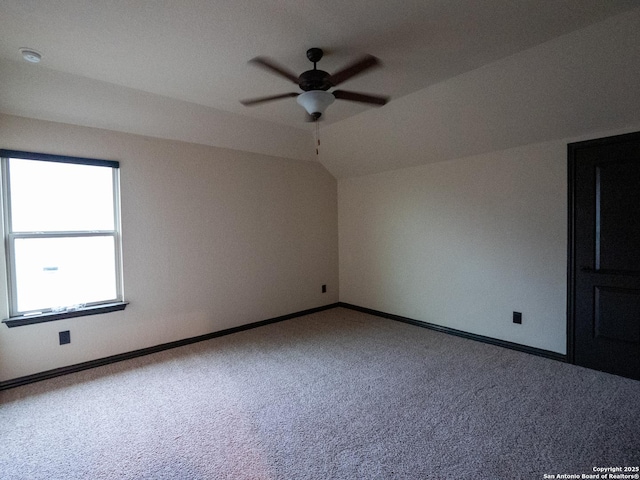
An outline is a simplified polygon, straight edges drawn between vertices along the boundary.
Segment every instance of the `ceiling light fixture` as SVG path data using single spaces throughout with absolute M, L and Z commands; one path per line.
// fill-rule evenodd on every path
M 303 93 L 297 96 L 297 103 L 304 107 L 308 114 L 312 116 L 314 120 L 318 120 L 326 110 L 326 108 L 334 102 L 335 98 L 333 94 L 329 92 L 321 90 L 312 90 Z
M 38 63 L 41 61 L 42 55 L 38 52 L 32 49 L 28 48 L 20 48 L 19 50 L 24 60 L 25 60 L 31 63 Z

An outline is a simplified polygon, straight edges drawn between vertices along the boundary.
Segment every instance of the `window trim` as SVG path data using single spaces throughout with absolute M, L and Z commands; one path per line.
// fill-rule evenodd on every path
M 66 156 L 0 149 L 0 158 L 2 162 L 2 182 L 5 187 L 2 193 L 2 210 L 4 218 L 3 222 L 7 279 L 7 297 L 10 317 L 2 321 L 9 327 L 20 326 L 88 315 L 112 312 L 125 309 L 128 302 L 124 302 L 122 258 L 119 175 L 119 161 Z M 112 172 L 113 191 L 114 229 L 102 231 L 68 231 L 32 232 L 12 232 L 11 227 L 9 162 L 11 158 L 104 167 L 111 168 Z M 44 309 L 40 311 L 16 312 L 17 304 L 17 296 L 15 280 L 15 255 L 14 243 L 17 238 L 47 238 L 78 237 L 107 236 L 113 238 L 115 249 L 116 297 L 86 304 L 81 307 L 69 307 L 65 310 L 57 311 L 50 309 Z
M 77 317 L 100 314 L 124 310 L 129 303 L 126 301 L 95 305 L 80 308 L 76 310 L 71 310 L 60 312 L 47 312 L 36 314 L 11 317 L 1 321 L 10 328 L 47 322 Z
M 31 160 L 37 160 L 62 163 L 67 163 L 85 165 L 111 167 L 109 168 L 119 169 L 119 162 L 111 160 L 95 159 L 83 157 L 77 157 L 58 155 L 37 153 L 13 150 L 0 149 L 0 158 L 11 158 Z

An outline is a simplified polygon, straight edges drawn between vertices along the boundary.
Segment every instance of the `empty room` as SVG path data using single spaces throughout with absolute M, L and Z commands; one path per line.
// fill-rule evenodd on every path
M 640 479 L 640 4 L 637 0 L 329 1 L 3 0 L 0 4 L 0 130 L 2 243 L 0 259 L 0 479 Z

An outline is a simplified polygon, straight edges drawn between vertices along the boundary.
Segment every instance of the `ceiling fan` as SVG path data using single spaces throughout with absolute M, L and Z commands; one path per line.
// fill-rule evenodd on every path
M 268 58 L 262 57 L 256 57 L 248 62 L 265 69 L 298 85 L 304 93 L 288 93 L 242 100 L 241 103 L 246 106 L 251 106 L 280 99 L 297 97 L 297 103 L 304 107 L 307 112 L 309 121 L 318 121 L 328 106 L 333 103 L 335 99 L 364 103 L 380 106 L 386 104 L 389 98 L 344 90 L 334 90 L 330 93 L 328 90 L 355 76 L 360 74 L 369 69 L 380 64 L 379 60 L 374 56 L 366 55 L 333 74 L 316 68 L 316 63 L 320 61 L 323 56 L 323 50 L 319 48 L 310 48 L 306 53 L 307 57 L 314 65 L 312 70 L 307 70 L 298 76 Z

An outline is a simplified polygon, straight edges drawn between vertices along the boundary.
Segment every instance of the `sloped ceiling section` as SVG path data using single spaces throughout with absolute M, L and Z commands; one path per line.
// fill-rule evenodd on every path
M 300 160 L 313 159 L 313 139 L 307 130 L 260 120 L 206 106 L 175 99 L 88 78 L 8 60 L 0 60 L 0 111 L 7 114 L 93 127 L 163 138 Z
M 321 130 L 321 162 L 337 178 L 362 175 L 500 150 L 526 144 L 574 136 L 636 124 L 640 121 L 640 8 L 574 32 L 398 99 L 379 109 L 367 111 Z

